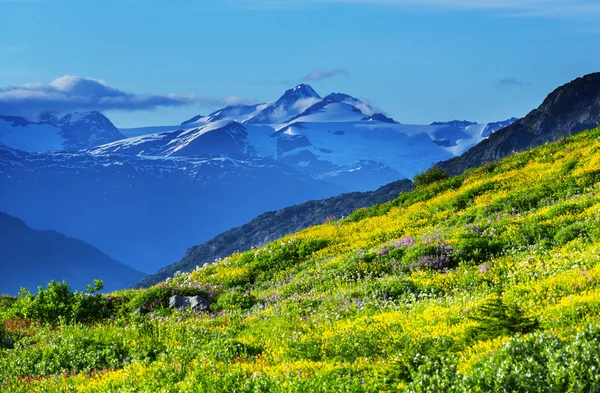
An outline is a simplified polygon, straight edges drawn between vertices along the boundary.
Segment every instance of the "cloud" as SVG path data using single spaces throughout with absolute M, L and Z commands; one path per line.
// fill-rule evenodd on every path
M 330 70 L 316 70 L 305 76 L 302 80 L 305 81 L 317 81 L 321 80 L 328 79 L 339 76 L 344 76 L 349 77 L 350 75 L 349 70 L 342 68 L 337 68 Z
M 165 95 L 141 95 L 125 92 L 110 86 L 101 80 L 71 76 L 64 76 L 54 80 L 50 84 L 32 83 L 0 87 L 0 113 L 16 114 L 21 113 L 35 113 L 43 111 L 102 110 L 120 110 L 127 111 L 150 110 L 160 107 L 174 107 L 192 104 L 198 101 L 197 97 L 190 95 L 169 94 Z
M 277 10 L 329 4 L 337 5 L 342 4 L 359 4 L 393 6 L 411 6 L 426 7 L 437 10 L 442 9 L 450 10 L 454 9 L 473 10 L 504 11 L 507 15 L 533 17 L 590 17 L 594 14 L 600 14 L 600 5 L 597 0 L 229 0 L 229 4 L 244 8 L 265 9 Z
M 496 87 L 499 88 L 517 87 L 521 87 L 526 86 L 524 82 L 516 78 L 511 76 L 508 76 L 501 79 L 496 83 Z

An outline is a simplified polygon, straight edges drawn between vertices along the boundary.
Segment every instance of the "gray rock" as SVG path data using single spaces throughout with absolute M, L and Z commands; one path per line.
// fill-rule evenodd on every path
M 187 296 L 173 295 L 169 300 L 169 308 L 183 310 L 187 309 L 191 309 L 196 312 L 201 312 L 208 311 L 210 305 L 209 301 L 199 296 Z
M 210 305 L 209 301 L 199 296 L 191 296 L 193 297 L 189 297 L 190 305 L 190 306 L 194 311 L 198 312 L 202 312 L 209 311 L 209 307 Z

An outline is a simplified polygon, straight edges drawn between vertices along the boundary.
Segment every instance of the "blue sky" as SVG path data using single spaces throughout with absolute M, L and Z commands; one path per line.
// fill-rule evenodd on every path
M 200 0 L 151 1 L 147 0 L 0 0 L 0 87 L 39 83 L 45 93 L 54 79 L 67 75 L 98 79 L 130 98 L 153 104 L 129 106 L 120 101 L 111 107 L 99 107 L 120 127 L 175 124 L 228 102 L 262 102 L 277 98 L 285 90 L 306 79 L 321 94 L 342 92 L 366 99 L 402 123 L 421 123 L 458 118 L 484 122 L 525 115 L 556 87 L 586 73 L 600 71 L 600 1 L 574 0 L 326 0 Z

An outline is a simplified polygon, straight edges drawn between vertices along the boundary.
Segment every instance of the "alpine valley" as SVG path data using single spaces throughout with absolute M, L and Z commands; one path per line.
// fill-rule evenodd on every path
M 336 196 L 346 192 L 371 191 L 391 182 L 412 177 L 435 163 L 457 156 L 517 119 L 487 124 L 460 121 L 438 122 L 427 125 L 408 125 L 399 123 L 374 108 L 367 102 L 342 93 L 334 93 L 321 97 L 311 86 L 300 84 L 273 101 L 261 104 L 228 106 L 205 116 L 198 115 L 178 125 L 119 130 L 100 112 L 46 113 L 24 117 L 6 113 L 0 119 L 0 210 L 19 218 L 35 229 L 57 231 L 90 244 L 115 259 L 140 271 L 151 273 L 179 259 L 190 245 L 204 242 L 229 229 L 246 223 L 260 214 L 309 201 Z

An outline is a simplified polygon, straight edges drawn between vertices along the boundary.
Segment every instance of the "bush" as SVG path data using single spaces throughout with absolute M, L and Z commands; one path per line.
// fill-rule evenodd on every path
M 318 239 L 304 239 L 300 240 L 292 239 L 285 242 L 275 242 L 255 251 L 251 251 L 243 254 L 240 260 L 240 263 L 251 267 L 254 277 L 259 280 L 265 280 L 271 278 L 276 270 L 280 271 L 297 265 L 297 264 L 306 260 L 314 253 L 326 247 L 328 243 L 326 240 Z
M 131 300 L 124 299 L 120 299 L 122 304 L 118 304 L 118 302 L 113 302 L 116 309 L 120 309 L 119 313 L 129 313 L 138 309 L 142 314 L 166 308 L 169 306 L 169 299 L 173 296 L 177 295 L 184 296 L 199 296 L 211 300 L 212 296 L 205 288 L 189 286 L 183 287 L 172 286 L 162 283 L 140 291 L 131 297 Z
M 460 236 L 458 241 L 454 247 L 456 257 L 461 261 L 479 263 L 490 259 L 495 255 L 499 254 L 503 249 L 503 244 L 500 240 L 492 239 L 479 233 L 468 233 Z
M 447 172 L 441 168 L 434 166 L 426 171 L 418 174 L 415 176 L 413 182 L 416 188 L 420 188 L 442 180 L 445 180 L 449 178 L 449 176 Z
M 424 243 L 407 249 L 403 258 L 403 262 L 409 270 L 418 269 L 429 269 L 437 271 L 442 271 L 454 267 L 455 263 L 453 255 L 453 247 L 438 239 L 425 239 Z
M 256 302 L 256 298 L 248 292 L 237 290 L 233 290 L 219 296 L 217 302 L 213 306 L 213 311 L 217 311 L 229 309 L 239 309 L 244 310 L 252 308 Z
M 63 320 L 67 322 L 91 322 L 111 316 L 106 298 L 99 293 L 103 287 L 103 281 L 94 279 L 94 286 L 89 285 L 86 292 L 72 292 L 68 283 L 52 281 L 44 288 L 40 285 L 37 296 L 23 288 L 16 301 L 12 306 L 10 311 L 13 315 L 20 318 L 37 320 L 43 323 L 55 324 Z
M 472 327 L 469 332 L 469 335 L 476 340 L 482 340 L 491 339 L 502 336 L 511 336 L 515 334 L 524 334 L 529 333 L 538 328 L 539 324 L 535 318 L 530 318 L 525 315 L 521 308 L 516 305 L 509 305 L 505 304 L 501 296 L 497 295 L 484 302 L 471 317 L 469 318 L 478 323 L 478 326 Z

